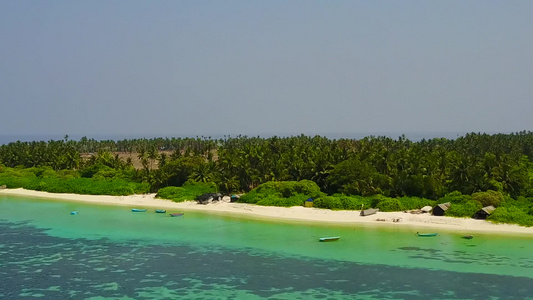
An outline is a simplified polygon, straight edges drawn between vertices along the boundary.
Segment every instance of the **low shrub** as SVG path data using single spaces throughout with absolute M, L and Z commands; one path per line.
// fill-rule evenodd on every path
M 401 211 L 403 210 L 402 205 L 399 199 L 395 198 L 391 198 L 385 197 L 384 198 L 377 202 L 373 207 L 378 209 L 383 212 L 388 212 Z
M 301 206 L 309 197 L 303 194 L 298 194 L 298 193 L 286 198 L 282 197 L 268 196 L 267 197 L 260 200 L 256 203 L 257 205 L 268 206 L 293 207 L 291 206 Z
M 324 196 L 314 199 L 314 207 L 327 209 L 342 210 L 359 210 L 363 207 L 371 207 L 372 198 L 355 195 L 335 194 L 331 196 Z
M 487 219 L 488 220 L 495 223 L 511 223 L 529 227 L 533 226 L 533 216 L 522 210 L 518 208 L 514 207 L 497 207 L 491 214 Z
M 262 184 L 248 193 L 239 198 L 239 202 L 271 206 L 283 206 L 287 207 L 294 206 L 303 205 L 306 200 L 310 198 L 315 199 L 325 195 L 325 194 L 321 192 L 317 184 L 312 181 L 306 180 L 300 181 L 291 181 L 269 182 Z
M 469 195 L 464 195 L 460 192 L 458 191 L 454 191 L 446 195 L 438 200 L 438 203 L 449 203 L 447 202 L 454 204 L 461 203 L 465 203 L 472 200 L 472 197 Z
M 319 208 L 335 210 L 340 210 L 344 209 L 343 204 L 340 197 L 330 196 L 323 196 L 319 198 L 313 200 L 313 206 Z
M 140 183 L 116 178 L 106 179 L 83 178 L 75 175 L 77 173 L 69 172 L 58 173 L 47 167 L 42 168 L 15 169 L 5 168 L 0 175 L 0 185 L 5 185 L 9 188 L 20 188 L 57 193 L 69 193 L 99 195 L 122 195 L 141 194 L 149 192 L 149 183 Z
M 437 201 L 429 199 L 416 197 L 402 197 L 397 199 L 401 202 L 401 210 L 414 210 L 419 209 L 425 206 L 429 206 L 433 207 L 437 205 Z
M 182 187 L 178 187 L 172 186 L 159 189 L 156 195 L 159 198 L 171 200 L 175 202 L 182 202 L 188 200 L 195 200 L 199 196 L 208 193 L 213 193 L 217 192 L 217 188 L 214 183 L 210 183 L 196 182 L 190 180 L 186 182 Z
M 472 200 L 462 203 L 458 203 L 452 204 L 448 210 L 445 213 L 446 216 L 461 217 L 474 217 L 472 216 L 484 206 L 478 201 Z
M 350 196 L 343 195 L 339 197 L 342 204 L 342 209 L 347 210 L 359 210 L 364 207 L 370 207 L 371 203 L 371 198 L 369 197 L 360 196 L 356 195 Z
M 472 194 L 472 198 L 477 201 L 479 201 L 482 205 L 484 207 L 492 205 L 492 206 L 497 207 L 501 204 L 500 203 L 504 201 L 504 197 L 502 193 L 490 190 L 483 192 L 479 192 Z

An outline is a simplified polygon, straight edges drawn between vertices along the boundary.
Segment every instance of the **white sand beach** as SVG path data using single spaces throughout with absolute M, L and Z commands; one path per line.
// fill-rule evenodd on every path
M 468 218 L 457 218 L 433 216 L 429 214 L 414 214 L 402 212 L 381 212 L 368 216 L 360 216 L 360 211 L 337 211 L 324 209 L 300 207 L 285 208 L 281 207 L 270 207 L 220 201 L 204 205 L 199 204 L 195 201 L 188 201 L 180 203 L 155 198 L 155 194 L 123 196 L 83 195 L 75 194 L 60 194 L 20 189 L 0 189 L 0 195 L 6 195 L 43 198 L 67 201 L 78 201 L 98 204 L 127 206 L 133 208 L 147 208 L 188 211 L 200 211 L 208 213 L 216 213 L 245 216 L 251 218 L 305 221 L 349 225 L 410 227 L 417 231 L 434 231 L 439 229 L 449 231 L 456 231 L 460 234 L 467 234 L 477 232 L 486 232 L 533 235 L 533 227 L 524 227 L 516 225 L 496 224 L 482 220 L 476 220 Z

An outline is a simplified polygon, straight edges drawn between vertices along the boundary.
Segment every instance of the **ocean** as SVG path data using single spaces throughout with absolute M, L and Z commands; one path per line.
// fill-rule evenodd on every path
M 533 237 L 520 235 L 476 234 L 472 240 L 461 239 L 457 232 L 441 232 L 435 237 L 416 237 L 414 228 L 376 228 L 369 226 L 327 225 L 316 222 L 263 220 L 212 213 L 186 212 L 183 217 L 172 218 L 165 214 L 156 214 L 152 208 L 144 213 L 131 213 L 131 207 L 109 206 L 0 195 L 0 299 L 306 299 L 533 299 Z M 322 243 L 317 240 L 326 236 L 341 236 L 337 242 Z M 78 211 L 78 215 L 71 215 L 70 211 Z

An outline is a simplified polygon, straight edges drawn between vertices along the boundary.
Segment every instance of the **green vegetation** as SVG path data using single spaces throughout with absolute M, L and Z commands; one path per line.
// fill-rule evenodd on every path
M 194 200 L 199 196 L 206 193 L 214 193 L 218 190 L 214 183 L 208 183 L 196 182 L 189 180 L 181 187 L 173 187 L 175 186 L 161 188 L 157 193 L 156 197 L 164 199 L 168 199 L 177 202 L 182 202 L 188 200 Z
M 445 214 L 446 216 L 461 217 L 465 217 L 469 218 L 471 217 L 478 211 L 483 207 L 480 202 L 473 200 L 472 200 L 461 203 L 452 204 Z
M 364 197 L 356 195 L 350 195 L 337 194 L 330 196 L 323 196 L 313 200 L 313 207 L 322 208 L 336 210 L 356 210 L 361 209 L 362 206 L 367 207 L 371 207 L 372 198 L 368 197 Z
M 493 191 L 491 190 L 487 190 L 489 191 L 479 192 L 472 194 L 472 199 L 478 202 L 479 202 L 482 207 L 488 206 L 492 206 L 497 207 L 499 206 L 501 202 L 503 202 L 504 198 L 503 194 L 500 192 Z
M 48 167 L 40 168 L 18 169 L 4 168 L 0 172 L 0 185 L 5 185 L 9 188 L 23 188 L 31 190 L 43 191 L 57 193 L 69 193 L 99 195 L 124 195 L 141 194 L 149 192 L 149 184 L 134 182 L 118 178 L 84 178 L 79 176 L 76 172 L 62 171 L 56 172 L 52 169 Z
M 268 182 L 261 185 L 247 194 L 240 197 L 239 202 L 268 206 L 281 206 L 286 207 L 303 205 L 306 200 L 310 198 L 317 198 L 324 195 L 316 183 L 308 180 L 304 180 L 297 182 L 293 181 L 277 182 Z
M 491 221 L 497 223 L 513 223 L 528 227 L 533 226 L 533 216 L 522 210 L 516 207 L 510 206 L 512 207 L 500 207 L 495 210 L 487 219 Z
M 0 185 L 40 190 L 92 194 L 122 194 L 156 192 L 162 197 L 179 200 L 196 194 L 196 187 L 186 186 L 189 181 L 214 184 L 215 189 L 226 194 L 247 193 L 241 201 L 263 205 L 276 205 L 283 206 L 300 205 L 309 197 L 314 198 L 314 206 L 332 209 L 355 209 L 375 207 L 383 211 L 416 209 L 426 205 L 448 202 L 452 204 L 446 215 L 469 217 L 482 206 L 492 205 L 497 208 L 490 220 L 501 222 L 513 222 L 526 225 L 533 214 L 533 133 L 524 131 L 516 133 L 491 135 L 471 133 L 453 140 L 438 138 L 413 142 L 402 136 L 397 139 L 370 136 L 359 140 L 349 139 L 332 140 L 318 136 L 313 137 L 303 136 L 259 138 L 242 136 L 219 139 L 201 138 L 163 138 L 113 141 L 98 141 L 84 137 L 78 141 L 73 140 L 22 142 L 0 145 Z
M 420 208 L 428 205 L 433 207 L 437 201 L 415 197 L 392 198 L 381 195 L 369 196 L 365 197 L 361 196 L 349 196 L 338 194 L 332 196 L 327 196 L 319 198 L 314 201 L 314 207 L 331 209 L 346 210 L 359 210 L 363 208 L 378 208 L 382 211 L 386 212 L 411 210 Z

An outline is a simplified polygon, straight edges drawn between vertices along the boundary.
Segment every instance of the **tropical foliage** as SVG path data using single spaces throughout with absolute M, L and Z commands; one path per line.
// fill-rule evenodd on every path
M 465 216 L 479 206 L 491 205 L 504 208 L 517 207 L 527 215 L 531 215 L 530 207 L 522 204 L 530 203 L 533 196 L 533 133 L 524 131 L 519 133 L 493 135 L 472 133 L 453 140 L 438 138 L 413 142 L 402 136 L 397 139 L 370 136 L 359 140 L 302 136 L 260 138 L 242 136 L 213 139 L 207 137 L 185 138 L 165 138 L 97 141 L 85 137 L 77 141 L 67 139 L 55 141 L 16 142 L 0 146 L 0 164 L 7 170 L 18 170 L 36 168 L 55 172 L 80 182 L 117 182 L 141 184 L 142 190 L 147 186 L 150 193 L 166 187 L 181 187 L 188 181 L 214 183 L 219 191 L 225 193 L 246 193 L 267 183 L 312 181 L 323 194 L 315 200 L 316 204 L 335 209 L 350 209 L 373 206 L 384 210 L 413 208 L 414 203 L 449 202 L 454 204 L 447 214 Z M 289 201 L 274 197 L 274 191 L 261 201 L 258 192 L 252 192 L 257 195 L 243 200 L 270 205 L 286 205 L 300 202 L 309 195 L 298 193 L 291 194 Z M 42 171 L 30 186 L 42 189 L 45 184 L 46 172 Z
M 46 167 L 36 168 L 20 169 L 4 168 L 0 173 L 0 183 L 8 188 L 25 188 L 25 189 L 58 193 L 92 194 L 93 195 L 127 195 L 148 193 L 150 186 L 146 183 L 140 183 L 118 178 L 88 178 L 80 177 L 78 173 L 65 170 L 56 172 L 52 168 Z
M 157 192 L 156 197 L 164 199 L 168 199 L 177 202 L 182 202 L 188 200 L 194 200 L 199 196 L 208 193 L 213 193 L 217 191 L 217 186 L 213 183 L 207 183 L 191 181 L 187 181 L 182 187 L 178 187 L 172 186 L 162 188 Z
M 314 182 L 307 180 L 303 180 L 298 182 L 294 181 L 274 182 L 274 181 L 265 183 L 261 185 L 247 194 L 240 197 L 239 202 L 270 206 L 283 206 L 287 207 L 294 206 L 302 206 L 306 200 L 310 198 L 317 198 L 325 195 Z

